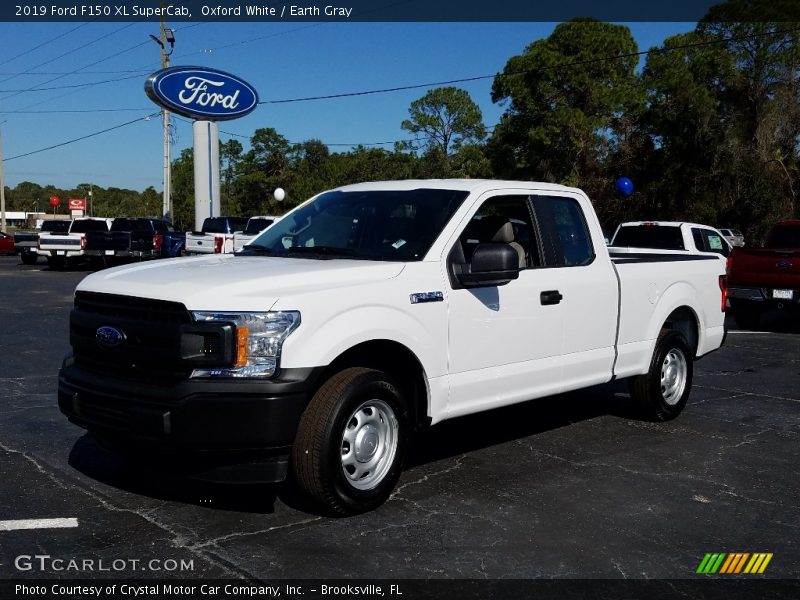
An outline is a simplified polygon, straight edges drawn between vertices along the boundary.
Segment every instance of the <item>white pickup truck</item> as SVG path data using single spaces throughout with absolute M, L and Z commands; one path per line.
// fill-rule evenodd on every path
M 186 233 L 185 254 L 225 254 L 234 252 L 234 233 L 243 230 L 247 222 L 247 218 L 241 217 L 209 217 L 204 220 L 201 231 L 194 231 Z
M 70 263 L 88 259 L 85 250 L 85 233 L 92 231 L 108 231 L 112 219 L 90 217 L 75 219 L 71 222 L 68 232 L 53 231 L 39 235 L 37 253 L 46 257 L 50 269 L 59 269 Z
M 244 245 L 249 243 L 265 229 L 273 224 L 280 217 L 272 216 L 253 216 L 248 221 L 243 231 L 238 231 L 234 233 L 234 239 L 233 244 L 234 252 L 240 250 Z
M 644 221 L 622 223 L 618 227 L 609 245 L 611 253 L 636 252 L 654 250 L 667 250 L 675 252 L 704 253 L 711 253 L 724 260 L 730 255 L 732 248 L 721 232 L 715 228 L 702 224 L 687 222 Z
M 175 456 L 169 467 L 200 478 L 281 481 L 291 467 L 299 486 L 331 512 L 346 515 L 375 508 L 388 498 L 398 479 L 412 431 L 447 419 L 629 377 L 631 392 L 649 419 L 668 420 L 680 414 L 690 393 L 694 360 L 720 347 L 724 340 L 725 264 L 710 255 L 651 253 L 610 256 L 590 200 L 578 189 L 533 182 L 438 180 L 369 183 L 347 186 L 318 195 L 286 215 L 238 254 L 171 260 L 116 268 L 89 275 L 78 285 L 70 323 L 72 354 L 65 359 L 59 374 L 59 406 L 71 421 L 93 432 L 101 442 L 145 460 L 152 452 L 159 467 Z

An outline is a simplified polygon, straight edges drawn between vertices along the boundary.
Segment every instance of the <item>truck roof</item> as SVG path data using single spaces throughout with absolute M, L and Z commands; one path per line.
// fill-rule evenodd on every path
M 528 188 L 533 187 L 546 191 L 553 191 L 583 193 L 580 190 L 562 185 L 542 182 L 499 180 L 475 179 L 410 179 L 408 180 L 395 180 L 359 183 L 336 188 L 337 191 L 365 191 L 388 190 L 397 191 L 421 189 L 439 189 L 460 190 L 472 192 L 502 188 L 513 188 L 517 187 Z

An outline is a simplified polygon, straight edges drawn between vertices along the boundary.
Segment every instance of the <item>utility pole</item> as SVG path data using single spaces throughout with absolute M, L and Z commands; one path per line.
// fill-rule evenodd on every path
M 165 218 L 171 219 L 172 215 L 171 198 L 171 159 L 170 136 L 170 113 L 166 108 L 162 108 L 163 132 L 163 200 L 162 213 Z M 169 68 L 170 61 L 170 57 L 174 49 L 175 39 L 173 30 L 166 27 L 163 17 L 160 23 L 160 35 L 157 39 L 154 35 L 149 36 L 161 46 L 161 69 Z M 166 48 L 169 43 L 169 49 Z
M 6 211 L 5 190 L 3 166 L 3 156 L 2 135 L 0 131 L 0 231 L 6 233 Z

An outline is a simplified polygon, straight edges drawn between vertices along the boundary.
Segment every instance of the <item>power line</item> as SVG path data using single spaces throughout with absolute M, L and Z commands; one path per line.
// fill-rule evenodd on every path
M 36 154 L 64 146 L 87 139 L 139 122 L 146 121 L 160 114 L 160 112 L 155 112 L 144 117 L 140 117 L 105 129 L 88 134 L 46 147 L 13 156 L 5 159 L 6 162 Z
M 368 147 L 373 146 L 392 145 L 400 143 L 424 143 L 434 139 L 435 135 L 399 140 L 395 140 L 379 142 L 366 142 L 348 143 L 340 142 L 334 143 L 320 142 L 329 147 L 354 147 L 361 146 Z M 220 130 L 220 133 L 230 136 L 248 140 L 248 142 L 253 137 L 224 130 Z M 173 115 L 173 118 L 187 124 L 193 123 L 187 119 Z M 497 125 L 486 127 L 488 134 L 493 132 Z M 288 141 L 289 144 L 300 146 L 301 142 L 296 142 Z
M 12 110 L 6 111 L 0 110 L 0 114 L 59 114 L 82 113 L 120 112 L 137 111 L 146 111 L 151 107 L 139 108 L 106 108 L 84 109 L 65 109 L 43 110 Z
M 361 91 L 286 99 L 260 101 L 259 104 L 281 104 L 319 100 L 325 100 L 369 95 L 402 91 L 477 81 L 499 77 L 515 76 L 555 69 L 569 67 L 620 60 L 626 58 L 639 57 L 651 54 L 658 54 L 699 47 L 747 40 L 762 37 L 786 34 L 800 31 L 800 27 L 793 29 L 712 40 L 665 48 L 654 48 L 647 50 L 561 63 L 555 65 L 535 67 L 506 73 L 499 73 L 461 78 L 442 81 Z
M 39 64 L 26 70 L 28 73 L 42 66 L 49 64 L 92 45 L 123 30 L 136 24 L 137 23 L 129 23 L 115 30 L 72 49 L 56 57 Z M 4 83 L 16 77 L 16 75 L 0 80 L 0 83 Z
M 4 100 L 13 97 L 22 93 L 71 89 L 87 87 L 109 83 L 123 81 L 141 77 L 142 73 L 129 76 L 89 82 L 78 84 L 44 87 L 37 87 L 21 89 L 4 90 L 0 90 L 0 93 L 12 93 L 12 94 L 0 100 Z M 73 72 L 62 76 L 78 74 Z
M 90 22 L 85 22 L 59 35 L 49 39 L 29 49 L 19 53 L 1 62 L 0 65 L 4 65 L 18 58 L 31 53 L 40 48 L 48 45 L 72 33 L 77 30 L 90 24 Z M 12 74 L 12 75 L 27 74 L 27 73 Z M 4 76 L 7 73 L 3 73 Z

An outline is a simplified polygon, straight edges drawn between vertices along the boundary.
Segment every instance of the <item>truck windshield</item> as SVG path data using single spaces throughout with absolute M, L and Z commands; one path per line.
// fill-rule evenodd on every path
M 42 224 L 41 231 L 44 232 L 51 232 L 64 233 L 68 232 L 71 222 L 67 220 L 54 220 L 50 221 L 46 221 Z
M 109 229 L 106 220 L 81 220 L 77 221 L 74 221 L 69 233 L 85 233 L 91 231 L 108 231 Z
M 468 192 L 456 190 L 432 189 L 389 191 L 335 191 L 324 193 L 275 224 L 244 248 L 243 254 L 265 253 L 304 258 L 345 258 L 393 261 L 417 261 L 422 259 L 444 227 L 467 196 Z
M 611 245 L 619 247 L 632 247 L 654 249 L 679 250 L 685 250 L 680 227 L 676 226 L 648 225 L 637 225 L 621 227 L 612 241 Z
M 246 227 L 243 233 L 246 235 L 255 235 L 259 233 L 264 229 L 271 225 L 274 221 L 274 219 L 258 218 L 251 218 L 248 222 Z
M 766 247 L 770 248 L 793 248 L 800 249 L 800 225 L 781 225 L 775 227 L 770 234 L 766 242 Z
M 110 230 L 117 232 L 119 231 L 126 232 L 141 230 L 151 230 L 150 220 L 144 219 L 117 218 L 112 223 Z

